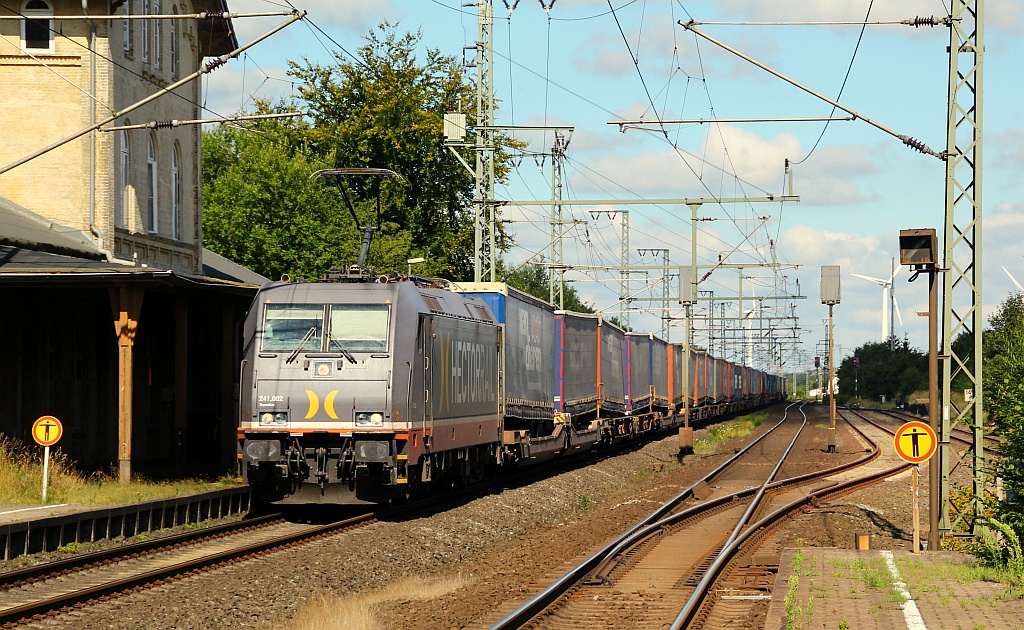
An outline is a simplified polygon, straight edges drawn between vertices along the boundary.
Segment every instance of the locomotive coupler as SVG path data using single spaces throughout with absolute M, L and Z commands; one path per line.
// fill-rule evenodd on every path
M 328 448 L 320 446 L 316 448 L 314 453 L 316 464 L 316 475 L 318 484 L 323 488 L 328 483 L 328 473 L 327 464 Z

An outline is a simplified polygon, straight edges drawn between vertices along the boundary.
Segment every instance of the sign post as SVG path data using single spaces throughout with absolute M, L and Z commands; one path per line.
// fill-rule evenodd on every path
M 42 416 L 33 423 L 31 430 L 32 436 L 38 444 L 44 447 L 43 464 L 42 503 L 45 505 L 47 498 L 50 446 L 59 441 L 62 436 L 62 426 L 59 420 L 52 416 Z
M 937 449 L 938 440 L 935 432 L 929 424 L 919 421 L 910 421 L 899 427 L 894 435 L 894 445 L 897 455 L 907 462 L 915 464 L 912 473 L 913 515 L 913 552 L 917 554 L 920 549 L 920 520 L 919 497 L 919 464 L 931 458 Z M 935 487 L 931 487 L 929 492 L 934 493 L 939 490 Z M 936 548 L 928 551 L 936 551 Z

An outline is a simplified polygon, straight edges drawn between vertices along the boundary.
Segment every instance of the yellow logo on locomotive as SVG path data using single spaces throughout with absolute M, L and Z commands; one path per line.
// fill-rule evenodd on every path
M 334 402 L 339 390 L 332 390 L 326 396 L 323 403 L 324 410 L 329 417 L 335 420 L 339 419 L 334 407 Z M 309 408 L 305 417 L 307 420 L 312 418 L 319 412 L 320 402 L 318 396 L 311 390 L 305 390 L 309 400 Z

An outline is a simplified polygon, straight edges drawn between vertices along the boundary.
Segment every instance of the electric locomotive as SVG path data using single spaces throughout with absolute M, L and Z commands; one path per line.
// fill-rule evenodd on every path
M 269 283 L 259 290 L 245 322 L 245 344 L 241 375 L 241 415 L 238 435 L 241 473 L 261 501 L 282 503 L 382 503 L 405 494 L 413 487 L 446 477 L 473 481 L 498 464 L 501 435 L 501 330 L 487 304 L 479 299 L 407 282 Z

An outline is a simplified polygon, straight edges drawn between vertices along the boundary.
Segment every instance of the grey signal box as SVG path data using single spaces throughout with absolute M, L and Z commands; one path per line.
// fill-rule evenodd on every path
M 679 273 L 680 280 L 679 291 L 679 304 L 692 305 L 696 303 L 694 293 L 692 279 L 692 271 L 690 266 L 681 266 Z
M 824 304 L 836 304 L 840 303 L 840 266 L 837 265 L 821 266 L 821 286 L 820 290 L 821 296 L 821 302 Z

